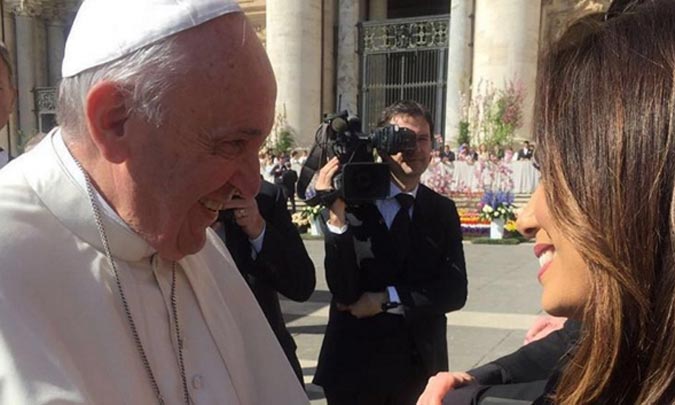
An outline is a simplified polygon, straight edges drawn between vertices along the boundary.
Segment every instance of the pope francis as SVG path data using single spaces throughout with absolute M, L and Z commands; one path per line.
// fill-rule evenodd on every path
M 0 173 L 0 404 L 305 404 L 309 402 L 255 301 L 224 246 L 208 227 L 234 194 L 252 199 L 259 187 L 257 150 L 272 127 L 276 91 L 273 73 L 261 44 L 234 0 L 84 0 L 66 42 L 58 104 L 59 126 L 31 151 L 9 163 Z

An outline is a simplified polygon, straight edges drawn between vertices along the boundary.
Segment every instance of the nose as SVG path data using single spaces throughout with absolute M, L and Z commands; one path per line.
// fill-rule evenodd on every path
M 544 197 L 542 184 L 539 184 L 523 209 L 518 216 L 516 224 L 519 232 L 526 238 L 530 239 L 534 238 L 540 226 L 535 215 L 535 207 L 539 199 Z
M 240 165 L 237 172 L 230 178 L 230 183 L 239 190 L 241 197 L 246 198 L 253 198 L 258 194 L 260 187 L 260 164 L 256 154 L 252 153 L 240 159 Z

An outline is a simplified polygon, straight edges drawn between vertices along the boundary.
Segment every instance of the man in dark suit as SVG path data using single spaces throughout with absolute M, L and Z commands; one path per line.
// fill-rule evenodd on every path
M 233 199 L 219 217 L 220 226 L 215 227 L 217 232 L 224 240 L 239 270 L 249 285 L 297 376 L 304 387 L 301 365 L 295 353 L 296 344 L 286 328 L 282 315 L 277 291 L 290 299 L 301 302 L 307 300 L 315 289 L 315 270 L 312 262 L 286 208 L 286 199 L 280 187 L 262 180 L 261 189 L 255 199 Z
M 413 101 L 400 101 L 384 110 L 380 125 L 395 124 L 412 130 L 417 135 L 417 148 L 413 151 L 381 157 L 390 166 L 391 176 L 390 197 L 357 206 L 347 206 L 341 198 L 336 199 L 325 213 L 326 277 L 332 296 L 329 318 L 314 382 L 323 387 L 329 405 L 406 405 L 413 404 L 423 389 L 428 378 L 441 370 L 448 370 L 445 313 L 463 308 L 467 294 L 467 282 L 459 218 L 454 202 L 420 184 L 420 177 L 431 160 L 433 124 L 427 108 Z M 331 159 L 319 172 L 315 185 L 316 190 L 329 190 L 339 166 L 338 159 Z
M 530 144 L 529 141 L 524 141 L 523 146 L 517 153 L 517 160 L 528 160 L 532 159 L 533 155 L 533 149 Z

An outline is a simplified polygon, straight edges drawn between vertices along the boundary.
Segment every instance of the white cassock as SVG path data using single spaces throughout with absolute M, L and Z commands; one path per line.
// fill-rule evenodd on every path
M 158 404 L 131 334 L 111 268 L 104 252 L 81 176 L 57 131 L 36 148 L 7 165 L 0 173 L 0 405 L 39 404 Z M 221 240 L 209 229 L 206 246 L 198 253 L 178 261 L 176 286 L 179 325 L 184 339 L 183 351 L 187 383 L 191 399 L 195 404 L 259 405 L 276 404 L 308 404 L 308 400 L 253 296 Z M 177 345 L 171 317 L 171 263 L 162 259 L 108 207 L 103 207 L 102 220 L 140 338 L 166 404 L 183 404 L 183 392 L 177 359 Z

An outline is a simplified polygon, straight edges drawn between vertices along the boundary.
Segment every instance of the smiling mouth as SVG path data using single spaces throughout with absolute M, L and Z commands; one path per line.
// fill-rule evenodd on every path
M 554 253 L 553 249 L 550 249 L 541 254 L 538 259 L 539 263 L 542 268 L 552 261 L 554 254 Z
M 210 211 L 214 212 L 218 212 L 222 209 L 224 204 L 221 202 L 215 200 L 207 199 L 202 199 L 198 201 L 201 205 Z
M 550 264 L 555 256 L 555 247 L 550 244 L 540 244 L 542 243 L 534 245 L 534 254 L 538 259 L 540 267 L 538 274 L 538 278 L 540 281 L 542 276 L 548 269 Z

